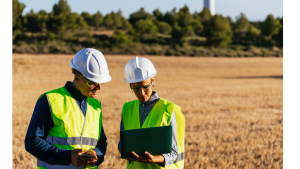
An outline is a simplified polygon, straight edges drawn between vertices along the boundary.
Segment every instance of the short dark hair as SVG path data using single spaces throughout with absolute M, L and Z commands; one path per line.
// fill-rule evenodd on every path
M 75 75 L 83 76 L 82 73 L 75 69 L 72 69 L 72 73 Z

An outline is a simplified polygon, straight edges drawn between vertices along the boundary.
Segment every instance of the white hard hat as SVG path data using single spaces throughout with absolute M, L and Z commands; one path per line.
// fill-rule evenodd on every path
M 150 60 L 146 58 L 136 56 L 136 57 L 128 62 L 125 67 L 124 78 L 124 80 L 128 83 L 134 83 L 143 81 L 151 78 L 157 74 L 155 73 L 157 73 L 155 68 Z
M 76 53 L 70 64 L 70 67 L 77 70 L 82 73 L 84 77 L 95 83 L 105 83 L 110 81 L 111 79 L 111 75 L 110 77 L 109 72 L 106 61 L 103 54 L 99 51 L 95 49 L 91 48 L 85 48 Z

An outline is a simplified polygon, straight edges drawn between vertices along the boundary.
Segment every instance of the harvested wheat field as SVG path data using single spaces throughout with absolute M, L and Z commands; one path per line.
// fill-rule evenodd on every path
M 204 58 L 143 56 L 150 59 L 156 68 L 157 72 L 154 90 L 158 92 L 159 96 L 177 104 L 181 107 L 186 119 L 185 150 L 185 169 L 202 168 L 283 168 L 283 58 L 220 58 L 206 57 Z M 13 54 L 13 160 L 13 168 L 19 169 L 30 168 L 36 168 L 36 158 L 25 151 L 24 140 L 29 122 L 37 99 L 42 93 L 65 85 L 66 81 L 71 81 L 73 77 L 69 65 L 73 55 L 27 55 Z M 117 149 L 117 144 L 119 140 L 119 129 L 122 106 L 124 102 L 135 99 L 134 93 L 130 90 L 129 86 L 123 79 L 124 68 L 126 63 L 135 56 L 105 55 L 113 81 L 104 84 L 98 98 L 102 102 L 103 112 L 103 123 L 105 132 L 108 138 L 108 146 L 105 160 L 99 168 L 113 169 L 126 168 L 126 161 L 119 159 L 119 153 Z

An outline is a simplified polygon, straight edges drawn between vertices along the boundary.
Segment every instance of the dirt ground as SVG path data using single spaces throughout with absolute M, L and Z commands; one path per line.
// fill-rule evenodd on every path
M 157 72 L 154 89 L 160 97 L 172 101 L 181 107 L 186 119 L 185 148 L 185 169 L 204 168 L 283 168 L 283 58 L 245 58 L 181 57 L 143 56 L 150 59 L 156 68 Z M 37 98 L 44 92 L 64 86 L 67 81 L 72 81 L 73 77 L 69 65 L 73 55 L 29 55 L 13 54 L 13 160 L 13 169 L 36 168 L 36 158 L 25 151 L 24 140 Z M 108 139 L 108 147 L 104 162 L 98 168 L 113 169 L 126 168 L 126 161 L 119 159 L 119 153 L 117 149 L 117 144 L 119 140 L 119 130 L 121 111 L 124 102 L 136 99 L 129 86 L 123 79 L 125 64 L 135 56 L 105 55 L 110 73 L 113 80 L 103 85 L 103 89 L 97 98 L 102 102 L 103 112 L 103 126 Z

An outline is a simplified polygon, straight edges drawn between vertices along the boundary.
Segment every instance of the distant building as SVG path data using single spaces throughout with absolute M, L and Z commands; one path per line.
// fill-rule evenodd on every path
M 204 7 L 207 7 L 210 11 L 212 15 L 215 15 L 215 0 L 204 0 Z

